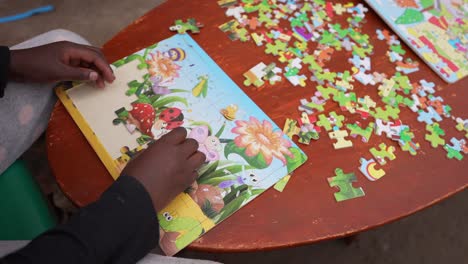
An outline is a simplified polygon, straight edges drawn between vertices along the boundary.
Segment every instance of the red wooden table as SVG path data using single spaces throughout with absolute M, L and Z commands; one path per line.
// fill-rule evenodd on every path
M 346 236 L 394 221 L 429 206 L 462 190 L 468 185 L 468 162 L 448 160 L 443 149 L 432 149 L 424 139 L 424 125 L 417 122 L 415 114 L 404 108 L 400 115 L 403 122 L 410 125 L 423 149 L 415 158 L 402 151 L 394 142 L 373 135 L 368 145 L 354 140 L 354 147 L 340 150 L 333 149 L 331 140 L 322 134 L 321 139 L 309 146 L 301 146 L 309 158 L 309 162 L 297 170 L 283 193 L 271 189 L 192 244 L 190 248 L 211 251 L 246 251 L 286 247 Z M 279 85 L 255 91 L 242 85 L 243 81 L 242 73 L 261 61 L 269 63 L 277 60 L 266 54 L 252 42 L 244 43 L 231 41 L 217 27 L 228 20 L 215 1 L 198 1 L 170 0 L 138 19 L 104 45 L 103 49 L 109 60 L 113 61 L 173 35 L 168 29 L 175 19 L 194 17 L 205 24 L 200 34 L 192 36 L 202 47 L 248 95 L 281 127 L 287 117 L 298 117 L 297 108 L 300 98 L 311 97 L 312 89 L 290 86 L 286 80 Z M 64 192 L 79 206 L 83 206 L 95 200 L 114 181 L 61 103 L 56 104 L 47 132 L 49 161 L 58 183 Z M 422 62 L 420 71 L 410 76 L 412 80 L 425 79 L 436 83 L 439 88 L 437 93 L 454 109 L 453 114 L 460 116 L 467 112 L 468 78 L 451 85 L 445 83 Z M 397 146 L 396 159 L 384 168 L 388 174 L 379 181 L 369 182 L 358 171 L 360 157 L 370 157 L 368 149 L 383 142 Z M 328 186 L 326 178 L 333 176 L 335 167 L 340 167 L 346 172 L 355 172 L 359 180 L 354 186 L 360 186 L 367 192 L 365 197 L 338 203 L 333 198 L 334 189 Z M 389 63 L 385 53 L 388 48 L 383 42 L 377 42 L 372 60 L 374 69 L 392 74 L 395 66 Z M 369 11 L 366 16 L 367 22 L 362 30 L 371 36 L 372 43 L 376 42 L 375 28 L 387 28 L 374 12 Z M 328 66 L 333 70 L 341 71 L 351 66 L 346 61 L 350 54 L 336 53 Z M 358 86 L 354 89 L 359 96 L 369 94 L 378 98 L 374 90 Z M 454 133 L 453 124 L 445 120 L 442 124 L 449 135 Z M 326 110 L 340 111 L 336 104 L 331 104 Z M 356 116 L 347 116 L 349 122 L 356 120 Z M 410 54 L 411 59 L 419 60 L 414 54 Z M 309 81 L 307 85 L 312 86 L 313 82 Z

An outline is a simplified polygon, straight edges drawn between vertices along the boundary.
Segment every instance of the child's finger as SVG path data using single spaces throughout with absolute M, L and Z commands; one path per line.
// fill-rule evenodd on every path
M 187 133 L 186 129 L 182 127 L 181 127 L 174 129 L 159 139 L 168 143 L 175 144 L 179 144 L 183 142 L 186 139 Z
M 188 160 L 188 164 L 189 168 L 195 170 L 201 167 L 206 160 L 206 157 L 204 153 L 198 151 L 194 153 L 196 154 L 191 155 Z

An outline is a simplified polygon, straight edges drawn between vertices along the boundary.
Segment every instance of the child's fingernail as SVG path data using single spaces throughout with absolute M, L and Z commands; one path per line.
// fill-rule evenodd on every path
M 91 72 L 89 75 L 89 79 L 92 81 L 96 81 L 98 79 L 99 75 L 95 72 Z

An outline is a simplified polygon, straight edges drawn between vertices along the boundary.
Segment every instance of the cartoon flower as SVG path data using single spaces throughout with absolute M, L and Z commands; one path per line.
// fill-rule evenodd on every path
M 292 158 L 294 156 L 289 149 L 291 146 L 291 142 L 283 138 L 283 133 L 280 131 L 273 131 L 271 123 L 265 120 L 262 123 L 254 117 L 250 117 L 250 121 L 238 120 L 236 122 L 236 127 L 232 129 L 232 133 L 240 134 L 233 140 L 238 147 L 246 148 L 246 155 L 251 157 L 262 154 L 267 164 L 271 164 L 273 156 L 281 160 L 285 164 L 287 163 L 285 156 L 286 155 Z
M 151 58 L 146 61 L 148 63 L 149 67 L 149 72 L 151 76 L 161 75 L 163 79 L 172 79 L 176 77 L 179 77 L 179 71 L 181 67 L 173 62 L 170 58 L 164 56 L 159 52 L 155 53 L 157 54 L 150 54 Z

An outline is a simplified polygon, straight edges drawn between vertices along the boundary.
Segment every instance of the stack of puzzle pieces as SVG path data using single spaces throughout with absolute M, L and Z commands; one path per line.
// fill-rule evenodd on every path
M 451 107 L 445 103 L 443 98 L 437 95 L 435 84 L 424 80 L 413 80 L 408 77 L 413 73 L 419 71 L 419 63 L 405 56 L 406 52 L 397 36 L 393 35 L 387 30 L 376 29 L 374 39 L 361 31 L 368 9 L 362 4 L 344 4 L 321 0 L 302 1 L 288 0 L 221 0 L 217 3 L 225 10 L 225 15 L 231 19 L 218 27 L 233 41 L 252 42 L 277 60 L 269 63 L 260 62 L 244 73 L 246 86 L 264 87 L 267 81 L 272 87 L 286 79 L 294 86 L 304 87 L 304 94 L 310 94 L 299 101 L 299 114 L 297 118 L 287 118 L 284 128 L 284 133 L 291 137 L 298 137 L 299 143 L 308 145 L 314 140 L 319 140 L 322 132 L 335 141 L 332 146 L 336 149 L 349 148 L 353 146 L 352 138 L 360 138 L 362 142 L 367 143 L 372 135 L 383 136 L 396 142 L 401 149 L 412 155 L 417 155 L 420 148 L 410 127 L 400 120 L 400 112 L 402 108 L 407 108 L 414 112 L 417 120 L 425 125 L 427 132 L 425 138 L 433 148 L 442 147 L 446 152 L 447 158 L 461 160 L 468 151 L 466 140 L 468 136 L 468 119 L 453 116 Z M 369 148 L 371 156 L 360 158 L 358 170 L 370 181 L 375 181 L 380 179 L 386 174 L 382 167 L 395 158 L 395 147 L 382 142 L 376 147 Z M 329 178 L 330 186 L 339 188 L 340 192 L 335 193 L 335 198 L 340 201 L 363 196 L 365 191 L 350 184 L 356 180 L 354 173 L 345 173 L 337 167 L 335 177 Z M 387 45 L 388 49 L 386 53 L 389 62 L 395 66 L 395 73 L 373 71 L 371 57 L 374 51 L 374 45 Z M 350 69 L 338 73 L 326 67 L 336 52 L 346 52 Z M 357 115 L 360 120 L 347 124 L 342 114 L 334 112 L 325 113 L 326 104 L 337 104 L 342 112 Z M 444 137 L 446 134 L 440 123 L 445 119 L 465 135 L 453 137 L 447 142 Z M 358 83 L 368 89 L 376 89 L 379 98 L 374 98 L 370 95 L 358 96 L 353 90 Z M 286 185 L 283 180 L 281 189 Z

